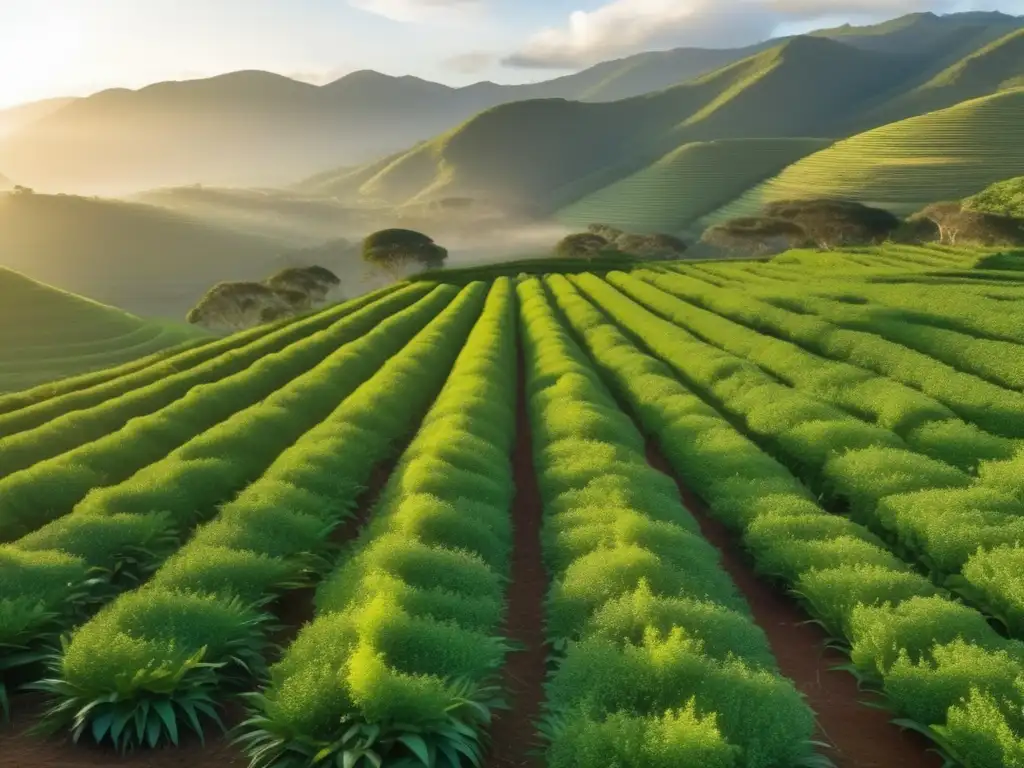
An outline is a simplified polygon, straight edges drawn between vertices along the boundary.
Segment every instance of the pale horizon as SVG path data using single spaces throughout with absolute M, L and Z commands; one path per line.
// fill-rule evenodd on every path
M 392 76 L 410 75 L 456 87 L 483 81 L 512 84 L 544 80 L 638 52 L 682 47 L 729 48 L 844 23 L 869 24 L 913 12 L 999 11 L 1016 15 L 1024 14 L 1024 0 L 984 2 L 905 0 L 809 0 L 797 4 L 766 0 L 374 0 L 224 0 L 215 6 L 199 0 L 147 0 L 145 11 L 129 0 L 51 0 L 46 4 L 15 0 L 0 6 L 0 65 L 17 75 L 0 83 L 0 109 L 53 98 L 85 96 L 112 88 L 140 88 L 157 82 L 199 79 L 245 70 L 267 71 L 319 85 L 359 70 L 373 70 Z

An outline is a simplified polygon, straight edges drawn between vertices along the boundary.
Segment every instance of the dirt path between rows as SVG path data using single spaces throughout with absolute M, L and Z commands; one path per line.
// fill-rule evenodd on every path
M 721 552 L 722 564 L 750 605 L 755 620 L 767 635 L 771 649 L 783 674 L 792 679 L 816 714 L 820 739 L 835 746 L 824 753 L 840 768 L 942 768 L 943 762 L 935 752 L 929 751 L 930 743 L 917 733 L 902 730 L 889 722 L 889 717 L 885 712 L 863 705 L 861 701 L 871 700 L 871 695 L 858 689 L 855 678 L 847 672 L 832 670 L 837 665 L 850 663 L 846 656 L 825 646 L 826 636 L 820 626 L 804 623 L 809 618 L 796 602 L 758 577 L 748 563 L 734 536 L 725 527 L 710 516 L 707 506 L 680 481 L 656 445 L 648 443 L 648 459 L 650 464 L 670 477 L 677 483 L 684 502 L 697 521 L 705 538 Z
M 491 731 L 492 746 L 485 762 L 486 768 L 534 768 L 543 764 L 534 751 L 538 749 L 536 722 L 540 715 L 543 701 L 547 651 L 544 632 L 544 599 L 547 587 L 547 575 L 543 564 L 540 537 L 542 506 L 533 464 L 532 433 L 528 417 L 523 356 L 520 350 L 517 378 L 518 384 L 516 438 L 513 454 L 513 467 L 516 492 L 513 508 L 514 546 L 512 564 L 512 579 L 508 595 L 507 617 L 502 636 L 522 645 L 523 649 L 510 654 L 502 671 L 502 685 L 509 698 L 510 709 L 497 712 Z
M 37 694 L 18 694 L 12 698 L 13 717 L 9 724 L 0 726 L 0 768 L 246 768 L 248 761 L 240 750 L 212 724 L 203 724 L 207 734 L 205 747 L 189 730 L 182 728 L 182 746 L 140 751 L 122 756 L 111 749 L 89 744 L 87 734 L 77 746 L 68 739 L 45 739 L 27 734 L 46 707 L 45 699 Z M 310 587 L 285 594 L 270 607 L 282 629 L 271 637 L 274 642 L 285 647 L 314 616 L 313 597 L 316 589 Z M 375 468 L 367 489 L 360 495 L 355 514 L 344 521 L 329 537 L 334 544 L 342 544 L 354 538 L 366 522 L 395 465 L 392 459 Z M 230 729 L 246 718 L 245 710 L 237 704 L 229 704 L 221 714 L 226 727 Z

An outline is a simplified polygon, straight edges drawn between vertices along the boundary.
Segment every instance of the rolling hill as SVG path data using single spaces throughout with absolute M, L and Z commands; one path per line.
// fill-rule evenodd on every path
M 222 280 L 260 279 L 273 270 L 277 257 L 285 247 L 279 240 L 260 237 L 209 224 L 150 205 L 70 196 L 8 193 L 0 196 L 0 267 L 8 267 L 31 277 L 147 317 L 183 318 L 186 311 L 213 283 Z
M 30 126 L 37 121 L 76 101 L 76 98 L 52 98 L 18 105 L 0 110 L 0 139 Z
M 841 125 L 879 85 L 911 70 L 907 60 L 864 52 L 831 40 L 800 36 L 690 82 L 647 95 L 614 102 L 585 103 L 556 100 L 534 100 L 502 105 L 484 112 L 451 131 L 389 159 L 363 168 L 341 170 L 335 177 L 320 176 L 320 190 L 346 198 L 370 199 L 400 205 L 451 196 L 469 196 L 537 215 L 546 215 L 645 168 L 688 142 L 721 139 L 842 136 Z
M 776 173 L 794 161 L 828 145 L 829 140 L 811 139 L 738 139 L 685 144 L 642 170 L 593 193 L 558 211 L 555 218 L 576 228 L 599 222 L 641 233 L 676 232 L 686 229 L 693 221 L 738 196 L 754 184 Z
M 410 76 L 392 77 L 364 69 L 319 87 L 266 72 L 239 72 L 198 80 L 159 83 L 137 90 L 113 89 L 80 99 L 25 106 L 20 126 L 0 142 L 0 168 L 26 185 L 48 191 L 120 194 L 148 188 L 202 183 L 216 185 L 279 185 L 341 166 L 359 166 L 445 132 L 484 110 L 503 104 L 539 98 L 606 103 L 640 96 L 684 83 L 759 55 L 788 42 L 783 39 L 734 50 L 679 49 L 644 53 L 596 65 L 584 71 L 538 83 L 507 86 L 485 81 L 457 89 Z M 814 35 L 823 42 L 838 40 L 888 69 L 888 78 L 876 80 L 869 90 L 884 101 L 917 86 L 970 53 L 1024 25 L 1023 19 L 998 14 L 916 14 L 873 27 L 824 30 Z M 692 141 L 735 137 L 735 131 L 716 134 L 719 123 L 712 119 Z M 835 69 L 836 87 L 826 98 L 848 85 L 848 70 Z M 764 100 L 759 118 L 783 115 Z M 825 135 L 812 124 L 791 135 Z M 725 108 L 720 118 L 727 123 L 739 115 Z M 852 91 L 858 109 L 869 94 Z M 646 162 L 674 148 L 667 145 Z M 791 88 L 803 84 L 795 75 Z M 841 98 L 829 102 L 841 108 Z
M 808 197 L 844 198 L 877 205 L 903 214 L 935 201 L 958 199 L 971 195 L 1006 177 L 1024 174 L 1024 145 L 1021 141 L 1020 125 L 1024 124 L 1024 88 L 1018 88 L 891 124 L 852 137 L 800 160 L 703 220 L 707 224 L 757 211 L 763 203 L 774 200 Z
M 0 392 L 20 390 L 59 378 L 105 368 L 141 358 L 182 343 L 205 337 L 204 332 L 189 325 L 147 321 L 123 311 L 41 283 L 16 272 L 0 267 Z

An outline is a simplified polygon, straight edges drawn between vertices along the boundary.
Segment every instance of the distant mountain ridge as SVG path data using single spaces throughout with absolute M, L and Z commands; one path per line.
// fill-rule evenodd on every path
M 683 49 L 642 54 L 600 64 L 581 72 L 532 85 L 500 85 L 486 81 L 457 89 L 413 77 L 393 77 L 370 71 L 357 71 L 321 87 L 265 72 L 237 72 L 200 80 L 158 83 L 138 90 L 114 89 L 65 103 L 22 126 L 0 143 L 0 169 L 25 184 L 47 190 L 113 193 L 202 182 L 212 184 L 279 184 L 339 166 L 360 166 L 370 158 L 384 156 L 447 131 L 483 111 L 502 104 L 537 99 L 608 102 L 640 96 L 706 76 L 779 47 L 786 40 L 770 40 L 747 48 L 727 50 Z M 915 14 L 872 27 L 823 30 L 813 36 L 843 41 L 846 47 L 872 55 L 930 59 L 933 66 L 916 68 L 921 85 L 964 56 L 1024 25 L 1024 19 L 996 13 L 971 13 L 946 16 Z M 711 121 L 701 120 L 706 127 L 730 114 L 730 104 Z

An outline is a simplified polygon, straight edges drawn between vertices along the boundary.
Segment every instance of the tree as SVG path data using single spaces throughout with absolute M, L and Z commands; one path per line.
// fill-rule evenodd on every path
M 675 258 L 685 253 L 688 247 L 684 241 L 672 235 L 661 233 L 646 235 L 626 233 L 617 238 L 614 244 L 617 250 L 635 257 L 653 259 L 670 259 Z
M 571 234 L 563 238 L 555 247 L 556 254 L 562 258 L 579 259 L 591 259 L 609 247 L 610 243 L 605 237 L 591 232 Z
M 1013 217 L 969 209 L 958 201 L 946 201 L 932 204 L 910 217 L 907 222 L 916 222 L 922 220 L 930 221 L 937 227 L 940 242 L 950 245 L 965 244 L 992 246 L 1024 244 L 1024 221 Z
M 702 235 L 701 242 L 712 246 L 730 251 L 737 251 L 751 255 L 766 255 L 808 245 L 808 235 L 799 224 L 785 219 L 766 217 L 743 217 L 730 220 L 707 229 Z
M 426 269 L 436 269 L 442 266 L 448 254 L 447 250 L 435 243 L 430 237 L 417 231 L 396 228 L 382 230 L 372 234 L 364 239 L 362 249 L 363 259 L 368 263 L 390 272 L 402 272 L 412 266 L 420 266 Z
M 335 274 L 325 268 L 317 266 L 308 267 L 291 267 L 280 271 L 266 280 L 265 284 L 272 288 L 297 291 L 306 294 L 310 299 L 312 305 L 323 301 L 331 290 L 339 286 L 341 281 Z
M 285 288 L 274 288 L 260 282 L 222 282 L 211 288 L 188 314 L 186 319 L 189 323 L 199 325 L 218 332 L 243 330 L 282 317 L 293 315 L 310 308 L 311 302 L 309 295 L 301 291 Z
M 598 235 L 604 238 L 610 243 L 614 243 L 617 239 L 626 234 L 623 230 L 603 223 L 590 223 L 587 228 L 587 232 Z
M 901 224 L 900 219 L 888 211 L 863 205 L 853 201 L 832 199 L 781 200 L 767 204 L 762 210 L 762 218 L 786 220 L 800 226 L 810 240 L 819 247 L 825 249 L 849 245 L 870 245 L 884 242 Z

